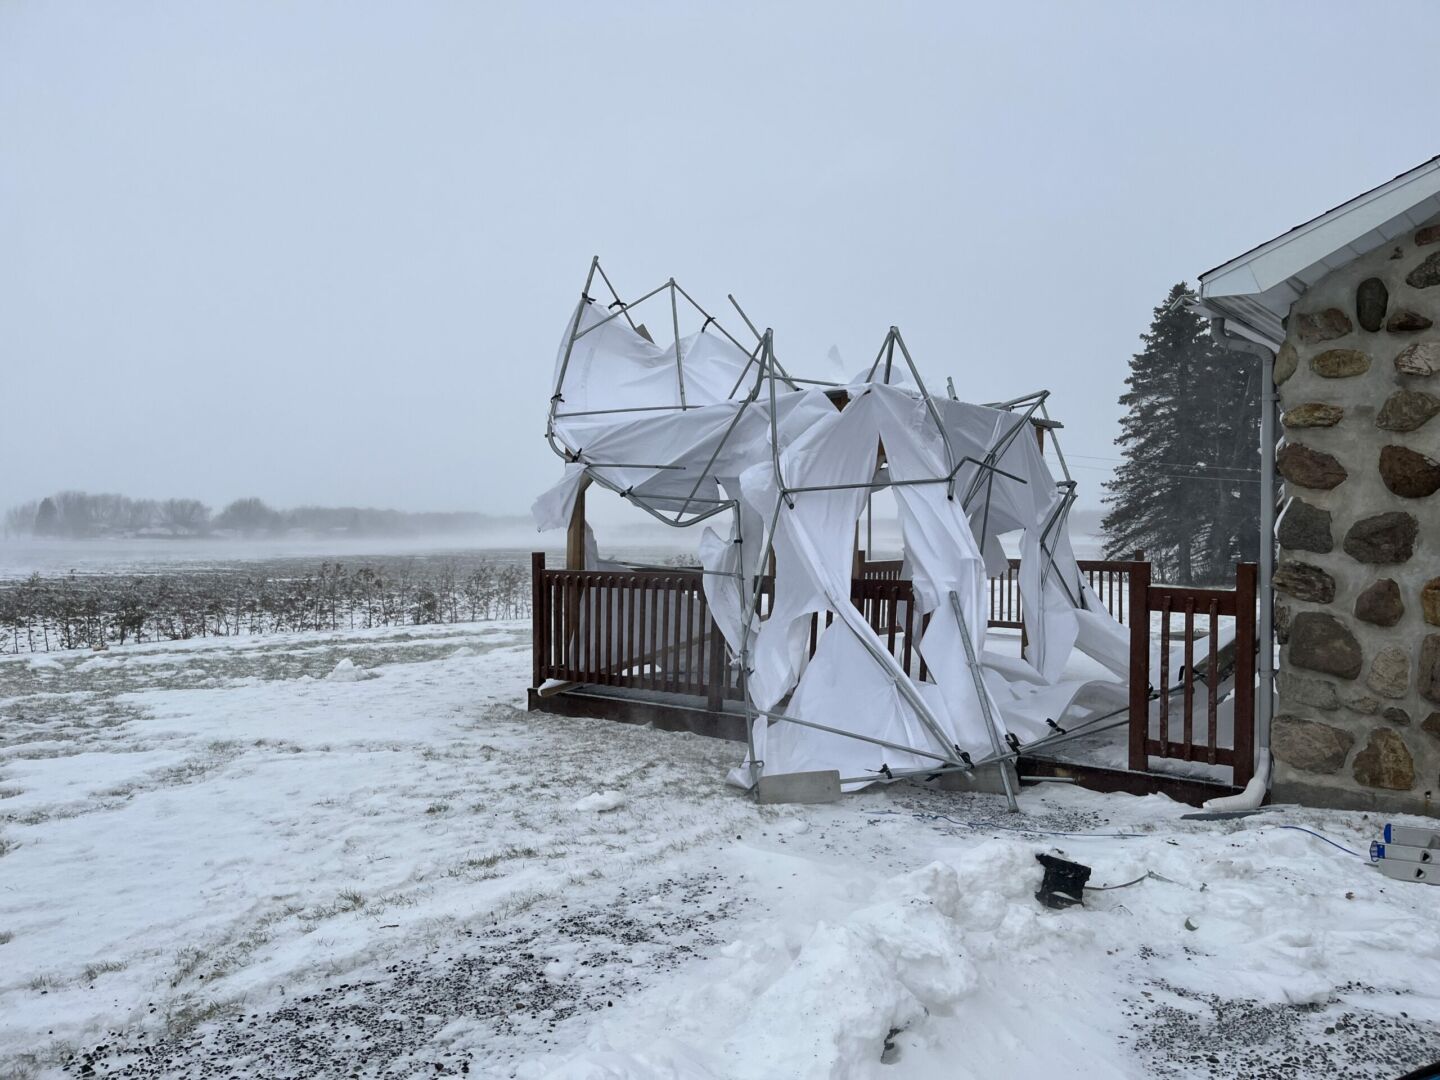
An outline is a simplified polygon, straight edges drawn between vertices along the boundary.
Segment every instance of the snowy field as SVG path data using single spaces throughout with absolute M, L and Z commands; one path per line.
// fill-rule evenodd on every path
M 1289 825 L 1314 829 L 1359 852 L 1378 834 L 1381 818 L 1289 808 L 1231 821 L 1184 820 L 1187 806 L 1050 785 L 1026 789 L 1020 816 L 1005 815 L 1002 800 L 897 786 L 821 807 L 758 807 L 720 780 L 739 755 L 733 745 L 605 722 L 527 715 L 519 707 L 530 675 L 527 625 L 470 625 L 183 642 L 0 660 L 0 1076 L 467 1076 L 584 1078 L 1392 1077 L 1440 1056 L 1440 889 L 1387 881 L 1362 860 Z M 1087 894 L 1087 908 L 1052 912 L 1035 902 L 1038 852 L 1057 851 L 1094 867 L 1092 885 L 1137 884 Z

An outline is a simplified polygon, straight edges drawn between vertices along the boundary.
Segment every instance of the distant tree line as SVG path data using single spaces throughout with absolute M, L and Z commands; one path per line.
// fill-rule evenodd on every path
M 284 510 L 274 509 L 257 497 L 238 498 L 216 513 L 197 498 L 155 500 L 77 491 L 64 491 L 10 508 L 3 517 L 4 535 L 79 539 L 122 536 L 156 536 L 189 537 L 220 534 L 254 537 L 299 532 L 332 535 L 380 537 L 476 532 L 494 524 L 496 520 L 480 513 L 415 513 L 373 508 L 304 506 Z
M 328 562 L 300 572 L 254 570 L 179 572 L 144 575 L 40 576 L 0 584 L 0 652 L 38 652 L 201 637 L 351 629 L 522 618 L 530 614 L 529 568 L 517 562 L 483 558 L 466 563 L 452 560 L 353 566 Z

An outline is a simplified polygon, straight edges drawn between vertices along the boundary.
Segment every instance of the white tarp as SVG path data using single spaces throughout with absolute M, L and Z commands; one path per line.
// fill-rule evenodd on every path
M 657 514 L 686 521 L 721 506 L 699 542 L 706 599 L 734 659 L 748 653 L 750 698 L 758 712 L 752 735 L 756 760 L 765 774 L 836 768 L 847 778 L 990 756 L 1009 732 L 1025 743 L 1050 733 L 1049 720 L 1124 699 L 1119 683 L 1101 690 L 1061 677 L 1072 649 L 1080 648 L 1123 678 L 1128 668 L 1128 637 L 1083 583 L 1064 522 L 1071 492 L 1054 481 L 1028 423 L 1011 411 L 925 396 L 902 364 L 847 385 L 848 401 L 841 410 L 823 392 L 763 380 L 764 362 L 713 332 L 682 337 L 678 345 L 655 345 L 594 303 L 581 303 L 557 356 L 552 436 L 568 463 L 559 483 L 536 500 L 534 514 L 541 529 L 564 526 L 586 474 Z M 910 644 L 925 661 L 926 677 L 907 671 L 850 600 L 856 525 L 874 483 L 890 485 L 899 508 L 917 639 Z M 1005 570 L 998 536 L 1022 531 L 1020 586 L 1029 636 L 1028 659 L 999 658 L 985 651 L 987 575 Z M 774 550 L 774 603 L 763 621 L 752 607 L 757 576 Z M 834 616 L 808 657 L 812 617 Z

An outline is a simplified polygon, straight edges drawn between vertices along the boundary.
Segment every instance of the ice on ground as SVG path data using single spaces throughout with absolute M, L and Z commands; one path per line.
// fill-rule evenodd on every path
M 574 810 L 582 812 L 593 812 L 598 813 L 616 810 L 625 804 L 625 797 L 622 792 L 611 790 L 593 792 L 575 803 Z
M 1384 818 L 1289 808 L 1226 821 L 1188 821 L 1177 803 L 1047 785 L 1023 790 L 1019 816 L 992 795 L 950 795 L 903 783 L 818 806 L 760 806 L 722 781 L 741 748 L 689 735 L 520 711 L 531 670 L 527 628 L 510 624 L 143 645 L 117 653 L 114 665 L 87 666 L 88 654 L 56 654 L 56 666 L 0 659 L 0 1074 L 197 1077 L 220 1061 L 238 1075 L 457 1075 L 534 1078 L 983 1077 L 1394 1077 L 1440 1055 L 1440 889 L 1392 881 L 1293 824 L 1363 852 Z M 1051 912 L 1034 901 L 1043 850 L 1091 865 L 1091 885 L 1139 884 L 1087 894 L 1085 908 Z M 338 668 L 384 675 L 341 686 L 326 677 Z

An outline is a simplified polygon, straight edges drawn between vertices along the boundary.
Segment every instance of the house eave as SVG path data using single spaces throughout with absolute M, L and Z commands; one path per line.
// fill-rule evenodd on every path
M 1295 300 L 1327 274 L 1410 232 L 1440 214 L 1440 157 L 1437 157 L 1199 276 L 1199 301 L 1217 316 L 1233 321 L 1235 330 L 1274 346 L 1284 339 L 1283 322 Z

